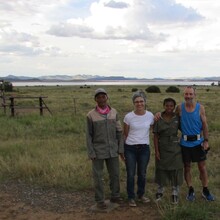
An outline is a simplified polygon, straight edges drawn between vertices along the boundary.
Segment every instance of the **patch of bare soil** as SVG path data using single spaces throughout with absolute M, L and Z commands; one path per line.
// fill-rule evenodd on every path
M 139 207 L 131 208 L 128 205 L 126 200 L 116 208 L 105 212 L 95 211 L 90 208 L 94 206 L 94 199 L 93 192 L 89 191 L 77 192 L 70 192 L 62 190 L 52 189 L 44 189 L 37 187 L 30 186 L 20 183 L 5 183 L 0 185 L 0 220 L 42 220 L 92 220 L 141 220 L 160 220 L 160 216 L 157 210 L 158 210 L 154 202 L 151 202 L 147 204 L 138 204 Z

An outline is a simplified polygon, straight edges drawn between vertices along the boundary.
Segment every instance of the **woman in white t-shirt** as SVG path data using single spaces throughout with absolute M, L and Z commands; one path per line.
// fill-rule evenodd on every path
M 146 110 L 146 97 L 144 93 L 140 91 L 134 93 L 132 99 L 134 106 L 134 110 L 125 115 L 124 122 L 124 126 L 125 144 L 124 149 L 125 155 L 125 160 L 127 175 L 127 191 L 129 203 L 129 206 L 136 207 L 134 187 L 135 185 L 135 175 L 137 169 L 137 197 L 140 202 L 146 203 L 150 201 L 147 197 L 144 196 L 145 193 L 146 175 L 147 166 L 150 158 L 149 137 L 150 128 L 151 128 L 154 122 L 154 115 L 150 112 Z

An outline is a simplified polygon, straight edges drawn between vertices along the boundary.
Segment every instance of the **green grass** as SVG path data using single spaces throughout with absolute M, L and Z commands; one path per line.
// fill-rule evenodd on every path
M 0 132 L 1 136 L 0 153 L 0 181 L 14 180 L 47 187 L 62 188 L 68 190 L 87 190 L 93 187 L 91 168 L 91 161 L 88 160 L 87 156 L 85 136 L 85 119 L 86 115 L 95 105 L 93 94 L 97 86 L 91 86 L 91 88 L 81 88 L 78 86 L 56 86 L 52 87 L 17 87 L 12 94 L 15 96 L 47 96 L 44 100 L 47 105 L 52 112 L 52 115 L 44 109 L 44 116 L 40 116 L 39 110 L 15 110 L 15 117 L 11 117 L 9 108 L 7 108 L 6 115 L 3 114 L 3 109 L 0 109 Z M 207 164 L 209 176 L 209 186 L 212 192 L 218 199 L 214 202 L 205 202 L 201 197 L 201 185 L 196 164 L 193 164 L 193 181 L 196 191 L 197 201 L 191 204 L 185 200 L 187 189 L 185 183 L 181 188 L 181 195 L 180 202 L 176 207 L 170 204 L 169 188 L 166 191 L 166 195 L 163 201 L 157 206 L 162 218 L 166 220 L 183 219 L 203 220 L 218 219 L 220 215 L 220 204 L 218 200 L 220 196 L 220 165 L 219 161 L 220 151 L 219 145 L 220 141 L 220 87 L 199 86 L 197 89 L 197 99 L 205 106 L 209 128 L 210 135 L 209 140 L 211 150 L 208 154 Z M 107 86 L 103 87 L 109 92 L 109 101 L 110 105 L 118 110 L 122 122 L 124 115 L 133 109 L 131 100 L 132 92 L 132 88 L 136 88 L 145 90 L 148 86 Z M 147 109 L 155 113 L 162 110 L 163 98 L 172 97 L 179 103 L 183 100 L 182 91 L 182 87 L 180 87 L 181 93 L 166 93 L 165 91 L 168 86 L 160 86 L 161 93 L 157 94 L 147 94 Z M 154 151 L 151 139 L 151 158 L 148 170 L 147 193 L 153 201 L 156 190 L 156 186 L 153 181 L 154 177 Z M 124 165 L 121 161 L 121 184 L 122 194 L 126 199 L 126 174 Z M 24 105 L 35 106 L 37 102 L 30 100 L 24 100 L 20 99 L 16 103 L 20 106 Z M 108 182 L 107 172 L 105 171 L 105 178 Z M 106 191 L 109 192 L 108 187 L 106 183 Z

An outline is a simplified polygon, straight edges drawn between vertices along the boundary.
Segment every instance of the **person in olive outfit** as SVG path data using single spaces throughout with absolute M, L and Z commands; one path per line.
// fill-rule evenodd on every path
M 183 164 L 182 157 L 181 148 L 179 144 L 178 132 L 179 124 L 179 118 L 174 111 L 176 104 L 175 100 L 171 98 L 166 98 L 163 103 L 164 109 L 159 120 L 155 122 L 153 131 L 154 133 L 155 158 L 156 167 L 155 176 L 155 180 L 158 185 L 158 190 L 156 194 L 156 200 L 160 200 L 163 196 L 164 186 L 172 185 L 172 203 L 177 205 L 178 201 L 179 188 L 183 182 Z

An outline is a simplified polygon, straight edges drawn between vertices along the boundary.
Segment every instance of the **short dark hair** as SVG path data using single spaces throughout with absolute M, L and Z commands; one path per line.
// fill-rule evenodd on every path
M 163 106 L 168 102 L 172 102 L 174 104 L 174 108 L 176 105 L 176 101 L 172 98 L 165 98 L 163 102 Z

